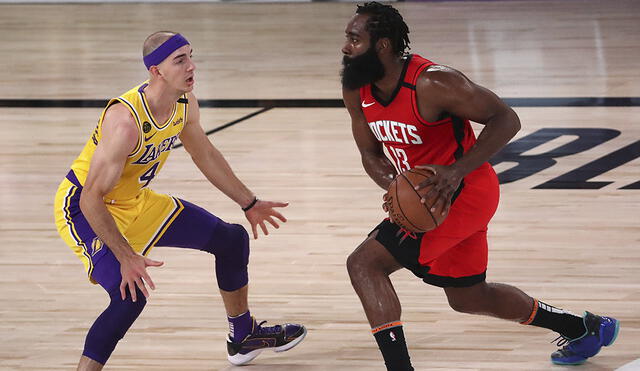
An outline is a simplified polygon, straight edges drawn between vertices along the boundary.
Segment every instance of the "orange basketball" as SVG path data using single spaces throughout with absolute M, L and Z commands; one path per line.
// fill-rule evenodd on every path
M 421 201 L 422 196 L 414 188 L 414 187 L 434 174 L 429 171 L 420 169 L 411 169 L 403 172 L 398 175 L 389 186 L 388 194 L 390 198 L 388 205 L 389 216 L 396 224 L 409 231 L 419 233 L 429 231 L 440 225 L 447 216 L 442 214 L 443 205 L 433 212 L 429 211 L 435 202 L 435 198 L 429 199 L 424 205 Z M 421 190 L 421 194 L 426 194 L 431 187 L 428 187 Z

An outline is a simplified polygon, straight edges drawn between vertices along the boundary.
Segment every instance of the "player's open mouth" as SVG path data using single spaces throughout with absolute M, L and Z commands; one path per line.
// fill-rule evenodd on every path
M 189 78 L 185 81 L 190 85 L 194 83 L 194 78 L 192 77 Z

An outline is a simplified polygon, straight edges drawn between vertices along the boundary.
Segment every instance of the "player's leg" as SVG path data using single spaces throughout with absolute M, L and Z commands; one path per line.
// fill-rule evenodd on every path
M 239 365 L 247 363 L 257 356 L 264 348 L 279 352 L 289 350 L 302 341 L 306 334 L 306 327 L 295 324 L 286 324 L 271 326 L 263 326 L 264 322 L 259 323 L 251 316 L 248 305 L 248 283 L 249 237 L 243 226 L 227 223 L 202 208 L 183 200 L 178 200 L 184 207 L 155 245 L 197 249 L 215 255 L 215 273 L 228 318 L 230 332 L 227 344 L 229 362 Z
M 138 291 L 138 301 L 132 303 L 130 293 L 124 301 L 120 298 L 119 285 L 121 280 L 119 263 L 108 248 L 98 239 L 81 211 L 79 204 L 80 195 L 82 190 L 76 179 L 72 177 L 64 180 L 59 187 L 54 204 L 57 225 L 59 233 L 65 242 L 70 246 L 83 262 L 91 279 L 101 284 L 110 295 L 110 304 L 96 320 L 88 332 L 86 338 L 82 356 L 78 365 L 78 370 L 100 370 L 110 356 L 118 342 L 141 312 L 146 302 L 142 293 Z
M 467 282 L 451 279 L 444 288 L 450 305 L 454 310 L 465 313 L 486 315 L 549 329 L 559 333 L 562 338 L 561 344 L 569 342 L 567 346 L 552 355 L 552 362 L 560 364 L 579 364 L 598 353 L 601 347 L 611 345 L 615 339 L 619 326 L 618 321 L 612 318 L 596 316 L 588 312 L 581 317 L 567 311 L 549 305 L 531 297 L 516 287 L 500 283 L 474 282 Z M 445 271 L 453 271 L 456 276 L 463 276 L 466 268 L 469 274 L 486 269 L 486 258 L 483 254 L 486 250 L 486 233 L 478 232 L 431 263 L 433 268 L 430 274 Z
M 110 301 L 107 307 L 93 323 L 86 336 L 82 357 L 77 370 L 100 370 L 107 361 L 117 345 L 140 314 L 146 305 L 146 299 L 143 293 L 137 288 L 137 300 L 133 302 L 129 291 L 125 300 L 122 300 L 119 287 L 121 281 L 120 264 L 112 253 L 108 250 L 97 263 L 96 261 L 93 271 L 92 278 L 100 284 L 108 293 L 110 297 Z
M 401 306 L 393 286 L 388 276 L 403 267 L 388 250 L 389 246 L 383 244 L 392 245 L 399 250 L 398 244 L 404 242 L 403 238 L 407 238 L 402 234 L 397 234 L 398 228 L 388 221 L 384 221 L 350 254 L 347 260 L 347 267 L 352 285 L 359 297 L 377 343 L 382 354 L 388 370 L 413 370 L 405 341 L 401 319 Z M 416 241 L 410 238 L 405 244 L 414 244 L 414 252 L 418 249 Z M 412 251 L 409 245 L 407 251 Z

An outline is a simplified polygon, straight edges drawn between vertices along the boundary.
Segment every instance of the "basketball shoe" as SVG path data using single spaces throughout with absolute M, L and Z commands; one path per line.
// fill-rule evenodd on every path
M 258 323 L 253 317 L 253 330 L 240 343 L 234 343 L 228 335 L 227 342 L 228 358 L 229 362 L 235 365 L 243 365 L 249 362 L 259 355 L 264 350 L 269 349 L 278 352 L 286 351 L 294 347 L 302 341 L 306 335 L 307 331 L 303 325 L 295 324 L 287 324 L 271 326 L 263 326 L 266 321 Z
M 576 339 L 569 339 L 563 336 L 559 336 L 557 346 L 564 346 L 551 354 L 551 359 L 552 363 L 562 365 L 576 365 L 584 363 L 588 358 L 596 355 L 600 350 L 602 346 L 609 346 L 614 343 L 618 334 L 620 325 L 619 321 L 614 318 L 595 315 L 586 311 L 583 320 L 586 330 L 584 335 Z

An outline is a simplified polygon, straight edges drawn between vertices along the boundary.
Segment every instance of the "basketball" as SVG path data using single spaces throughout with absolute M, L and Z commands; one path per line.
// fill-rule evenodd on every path
M 409 231 L 419 233 L 426 232 L 436 228 L 444 221 L 447 215 L 442 215 L 443 205 L 433 212 L 429 211 L 437 199 L 433 198 L 428 200 L 424 205 L 421 201 L 422 196 L 414 188 L 414 187 L 434 174 L 428 170 L 416 169 L 411 169 L 398 174 L 389 187 L 388 194 L 390 199 L 387 205 L 390 218 L 396 224 Z M 423 195 L 430 190 L 432 186 L 429 186 L 420 191 Z

